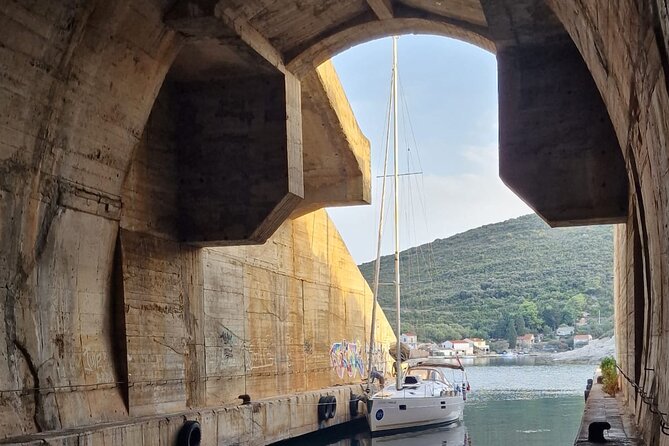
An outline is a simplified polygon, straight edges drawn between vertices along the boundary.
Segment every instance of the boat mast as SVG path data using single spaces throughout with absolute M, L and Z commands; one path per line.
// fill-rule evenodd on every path
M 398 144 L 398 83 L 397 60 L 397 36 L 393 36 L 392 40 L 393 58 L 393 122 L 394 172 L 394 225 L 395 251 L 394 256 L 395 278 L 396 312 L 396 334 L 397 338 L 396 351 L 396 389 L 401 390 L 401 355 L 400 326 L 401 322 L 400 315 L 400 287 L 399 264 L 399 191 Z
M 386 133 L 382 183 L 378 232 L 375 266 L 375 271 L 373 287 L 373 305 L 371 315 L 371 323 L 370 338 L 368 358 L 368 375 L 367 388 L 370 388 L 372 377 L 373 353 L 375 337 L 376 310 L 378 299 L 378 292 L 380 276 L 381 254 L 382 237 L 383 231 L 387 173 L 389 148 L 390 116 L 390 106 L 388 110 Z

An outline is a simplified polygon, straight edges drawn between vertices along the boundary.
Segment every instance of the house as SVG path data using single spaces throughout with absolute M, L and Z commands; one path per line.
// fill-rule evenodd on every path
M 588 324 L 587 318 L 585 317 L 581 317 L 575 324 L 575 325 L 580 327 Z
M 473 347 L 473 352 L 476 354 L 486 354 L 490 352 L 490 348 L 486 342 L 486 341 L 480 338 L 466 338 L 465 341 L 469 342 Z
M 535 337 L 534 335 L 530 333 L 531 334 L 526 334 L 522 336 L 517 337 L 517 341 L 516 344 L 518 348 L 531 348 L 533 343 L 535 342 Z
M 451 341 L 446 341 L 441 344 L 443 349 L 451 349 L 458 355 L 473 355 L 473 345 L 469 341 L 465 340 L 449 340 Z
M 400 341 L 405 344 L 411 349 L 413 349 L 417 348 L 417 336 L 416 334 L 412 332 L 407 332 L 409 333 L 404 333 L 400 335 Z
M 557 328 L 556 333 L 557 336 L 560 337 L 570 336 L 573 335 L 574 331 L 575 330 L 573 326 L 570 326 L 562 325 Z
M 592 336 L 588 334 L 586 335 L 575 335 L 573 339 L 574 346 L 573 344 L 574 349 L 577 348 L 584 346 L 589 344 L 590 341 L 592 341 Z
M 451 357 L 455 356 L 456 352 L 452 349 L 443 349 L 439 350 L 433 350 L 431 356 L 436 358 Z

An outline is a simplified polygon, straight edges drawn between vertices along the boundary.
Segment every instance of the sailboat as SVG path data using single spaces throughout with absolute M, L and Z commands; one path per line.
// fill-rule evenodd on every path
M 396 379 L 394 384 L 390 384 L 368 398 L 367 405 L 367 418 L 372 434 L 394 432 L 400 430 L 421 428 L 457 422 L 462 418 L 468 384 L 464 376 L 464 368 L 458 360 L 456 364 L 445 361 L 437 362 L 433 361 L 414 362 L 403 371 L 401 364 L 403 358 L 400 337 L 400 288 L 398 206 L 399 202 L 398 133 L 398 108 L 397 37 L 393 37 L 393 60 L 392 85 L 394 156 L 394 273 L 394 283 L 396 302 L 396 332 L 397 340 L 395 356 L 396 360 Z M 369 364 L 370 378 L 372 369 L 371 365 L 374 340 L 374 332 L 376 301 L 379 280 L 381 235 L 383 223 L 383 204 L 385 189 L 386 167 L 384 167 L 379 234 L 377 249 L 376 271 L 370 340 Z M 460 370 L 463 374 L 462 383 L 448 378 L 448 370 Z

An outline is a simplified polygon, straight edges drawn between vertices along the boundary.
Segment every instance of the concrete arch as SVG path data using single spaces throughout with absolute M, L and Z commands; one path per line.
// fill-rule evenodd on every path
M 521 172 L 514 187 L 523 188 L 522 178 L 545 173 L 546 159 L 564 172 L 552 193 L 559 198 L 569 189 L 600 199 L 601 179 L 633 184 L 623 192 L 622 215 L 618 195 L 605 214 L 593 214 L 593 203 L 580 202 L 580 215 L 560 216 L 567 223 L 612 221 L 628 223 L 616 229 L 617 314 L 620 333 L 635 333 L 630 317 L 635 295 L 628 279 L 643 269 L 648 297 L 640 307 L 649 317 L 641 317 L 644 354 L 619 358 L 631 377 L 640 368 L 653 368 L 655 374 L 638 382 L 665 408 L 669 402 L 667 358 L 669 354 L 667 291 L 669 287 L 669 159 L 665 150 L 669 136 L 668 52 L 668 10 L 663 1 L 578 2 L 563 0 L 494 0 L 441 2 L 464 10 L 476 9 L 477 22 L 435 13 L 436 2 L 413 0 L 260 2 L 199 0 L 182 2 L 188 23 L 177 34 L 165 14 L 174 2 L 159 1 L 79 2 L 39 0 L 26 4 L 8 2 L 0 12 L 0 253 L 0 391 L 7 391 L 0 406 L 0 439 L 69 428 L 123 421 L 115 429 L 136 440 L 139 423 L 118 389 L 117 349 L 110 320 L 114 305 L 114 250 L 121 217 L 120 196 L 134 197 L 135 191 L 123 191 L 123 181 L 142 136 L 167 72 L 183 43 L 211 36 L 228 46 L 234 59 L 240 44 L 268 62 L 276 88 L 267 97 L 293 87 L 292 100 L 272 118 L 280 122 L 288 113 L 297 121 L 301 116 L 298 79 L 330 56 L 360 42 L 385 35 L 418 32 L 458 38 L 497 53 L 500 69 L 501 143 L 511 149 L 506 160 L 509 172 Z M 299 241 L 307 253 L 317 219 L 321 232 L 336 233 L 323 214 L 309 224 L 303 222 L 282 232 L 278 243 L 256 249 L 254 269 L 274 261 L 281 269 L 285 303 L 304 292 L 305 282 L 291 280 L 292 245 Z M 327 240 L 321 247 L 321 263 L 308 264 L 305 270 L 322 272 L 322 283 L 308 291 L 324 300 L 341 293 L 356 270 L 350 258 L 335 265 Z M 197 249 L 163 238 L 160 244 L 137 236 L 135 244 L 145 250 L 159 245 L 184 257 L 168 266 L 183 275 L 181 296 L 199 293 Z M 634 411 L 648 445 L 660 444 L 657 419 L 641 404 Z M 364 177 L 365 153 L 350 154 L 346 170 Z M 191 377 L 201 373 L 201 339 L 193 337 Z M 234 276 L 242 297 L 244 277 L 238 254 L 225 274 Z M 202 389 L 194 388 L 178 407 L 202 408 Z M 371 4 L 385 6 L 388 18 L 379 20 L 368 11 Z M 605 170 L 614 165 L 610 153 L 623 154 L 623 170 Z M 337 111 L 313 107 L 311 116 L 337 117 Z M 148 281 L 137 283 L 155 294 L 170 294 Z M 316 103 L 341 92 L 315 92 L 310 100 Z M 626 385 L 624 391 L 631 407 L 635 407 L 635 390 Z M 332 383 L 317 372 L 311 373 L 320 388 Z M 644 249 L 639 252 L 635 227 L 642 227 Z M 180 324 L 153 324 L 157 336 L 166 335 L 160 329 Z M 61 390 L 41 393 L 30 390 L 47 385 Z M 299 147 L 300 131 L 285 135 Z M 322 355 L 305 344 L 300 354 Z M 557 209 L 577 209 L 575 204 L 561 202 Z M 356 291 L 361 300 L 369 296 L 362 285 Z M 364 190 L 355 194 L 359 203 L 366 200 Z M 339 274 L 338 289 L 327 281 Z M 350 199 L 350 190 L 343 191 L 341 203 Z M 270 285 L 256 293 L 263 296 L 274 288 Z M 254 87 L 238 83 L 252 95 Z M 627 206 L 631 193 L 637 206 Z M 356 327 L 365 329 L 364 315 Z M 337 240 L 336 252 L 346 251 Z M 319 206 L 330 197 L 317 197 Z M 354 135 L 364 147 L 363 135 Z M 145 367 L 165 367 L 158 362 Z
M 286 65 L 287 69 L 301 77 L 319 65 L 337 54 L 362 43 L 379 38 L 395 35 L 412 34 L 429 34 L 458 39 L 494 53 L 496 49 L 494 43 L 489 37 L 485 28 L 472 26 L 457 22 L 434 18 L 402 17 L 395 17 L 384 21 L 374 20 L 357 24 L 349 24 L 344 28 L 338 29 L 319 37 L 317 41 L 312 42 L 306 47 L 288 52 Z

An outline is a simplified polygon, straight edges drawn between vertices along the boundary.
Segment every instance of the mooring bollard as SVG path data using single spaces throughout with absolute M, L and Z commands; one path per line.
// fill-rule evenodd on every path
M 610 423 L 603 421 L 598 421 L 596 422 L 592 422 L 588 427 L 588 441 L 595 443 L 603 443 L 607 442 L 604 436 L 604 430 L 609 430 L 611 427 Z
M 584 398 L 586 402 L 587 400 L 593 384 L 593 380 L 588 378 L 586 388 L 584 392 Z

